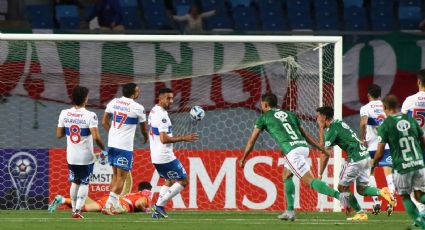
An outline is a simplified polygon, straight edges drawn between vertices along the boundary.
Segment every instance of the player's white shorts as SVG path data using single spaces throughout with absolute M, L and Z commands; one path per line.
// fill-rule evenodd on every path
M 288 168 L 293 174 L 299 178 L 303 177 L 309 170 L 310 172 L 310 166 L 307 161 L 306 158 L 308 157 L 309 153 L 309 148 L 305 147 L 297 147 L 289 152 L 288 154 L 284 155 L 284 167 Z
M 368 158 L 355 162 L 351 162 L 347 161 L 344 165 L 342 170 L 340 174 L 340 179 L 339 184 L 343 186 L 348 186 L 354 182 L 355 180 L 357 185 L 365 186 L 369 186 L 369 181 L 371 169 L 371 167 L 369 163 L 369 158 Z
M 409 194 L 413 191 L 421 191 L 425 192 L 425 168 L 411 172 L 403 174 L 400 174 L 395 171 L 394 174 L 394 182 L 396 189 L 396 190 L 400 195 Z

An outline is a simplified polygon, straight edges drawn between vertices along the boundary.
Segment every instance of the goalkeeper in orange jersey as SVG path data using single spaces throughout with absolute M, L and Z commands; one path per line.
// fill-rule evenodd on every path
M 119 201 L 123 208 L 122 212 L 117 212 L 112 214 L 130 213 L 135 212 L 149 212 L 151 205 L 151 200 L 150 198 L 152 185 L 148 182 L 141 182 L 138 188 L 138 192 L 133 193 L 129 193 L 120 197 L 119 196 Z M 100 212 L 102 208 L 106 202 L 109 196 L 105 195 L 100 199 L 95 201 L 94 199 L 87 198 L 84 205 L 82 209 L 83 212 Z M 51 203 L 48 208 L 48 211 L 52 212 L 56 210 L 61 204 L 71 207 L 71 202 L 70 198 L 66 198 L 61 195 L 56 195 L 55 199 Z

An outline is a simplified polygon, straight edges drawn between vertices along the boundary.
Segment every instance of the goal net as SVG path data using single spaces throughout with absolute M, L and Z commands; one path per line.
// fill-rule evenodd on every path
M 108 35 L 0 34 L 0 120 L 0 209 L 46 209 L 49 202 L 56 194 L 69 195 L 68 173 L 66 159 L 66 140 L 54 137 L 60 111 L 71 106 L 70 101 L 71 90 L 77 85 L 87 86 L 90 90 L 88 108 L 102 117 L 105 106 L 112 98 L 121 96 L 121 85 L 130 82 L 136 82 L 141 89 L 141 96 L 138 100 L 148 111 L 154 106 L 159 88 L 168 87 L 174 91 L 175 99 L 170 112 L 174 135 L 198 132 L 201 140 L 193 143 L 178 143 L 174 145 L 176 155 L 186 168 L 190 181 L 189 186 L 169 204 L 169 208 L 182 209 L 227 210 L 282 210 L 286 208 L 282 178 L 283 158 L 277 145 L 266 132 L 262 133 L 243 170 L 238 161 L 242 155 L 247 140 L 260 113 L 260 96 L 268 91 L 277 94 L 279 107 L 293 111 L 300 117 L 303 126 L 318 139 L 318 127 L 315 122 L 315 109 L 322 105 L 335 106 L 336 117 L 341 117 L 341 79 L 342 53 L 340 37 L 282 36 L 194 36 Z M 153 201 L 157 197 L 162 182 L 150 161 L 149 145 L 141 145 L 141 136 L 137 130 L 135 141 L 134 165 L 124 191 L 135 191 L 139 182 L 148 180 L 153 186 Z M 295 209 L 312 211 L 338 209 L 338 203 L 327 197 L 321 196 L 294 177 L 296 185 Z M 98 199 L 109 192 L 112 170 L 103 160 L 96 162 L 88 197 Z M 335 158 L 331 158 L 323 180 L 332 185 L 341 163 L 341 153 L 335 151 Z M 203 121 L 193 122 L 189 116 L 190 107 L 200 105 L 207 111 Z M 309 160 L 313 173 L 317 176 L 320 161 L 318 151 L 311 150 Z M 99 126 L 103 139 L 107 141 L 107 133 Z

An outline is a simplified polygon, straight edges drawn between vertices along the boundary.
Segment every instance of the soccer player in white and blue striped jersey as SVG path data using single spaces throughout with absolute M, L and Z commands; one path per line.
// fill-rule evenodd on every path
M 143 136 L 143 143 L 145 144 L 148 138 L 147 134 L 146 113 L 143 106 L 135 101 L 140 95 L 140 88 L 134 83 L 128 83 L 123 86 L 122 91 L 123 96 L 115 99 L 108 103 L 102 120 L 102 125 L 108 132 L 108 161 L 113 169 L 113 174 L 109 196 L 108 200 L 102 210 L 102 213 L 110 215 L 122 212 L 122 208 L 119 202 L 119 195 L 121 194 L 125 180 L 129 172 L 132 168 L 133 160 L 134 139 L 137 126 L 140 126 L 141 132 Z

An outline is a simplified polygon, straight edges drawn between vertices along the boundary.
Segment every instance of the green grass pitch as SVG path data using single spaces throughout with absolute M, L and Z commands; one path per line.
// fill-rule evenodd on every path
M 45 211 L 0 211 L 0 229 L 7 229 L 44 230 L 53 229 L 57 230 L 72 229 L 102 230 L 111 229 L 117 230 L 126 229 L 158 229 L 175 230 L 182 229 L 195 230 L 216 229 L 220 230 L 235 229 L 276 230 L 276 229 L 319 230 L 331 230 L 336 229 L 351 230 L 359 230 L 363 229 L 368 230 L 402 230 L 411 229 L 412 222 L 405 212 L 400 212 L 394 213 L 392 217 L 387 217 L 384 212 L 376 217 L 369 213 L 369 220 L 361 222 L 350 222 L 345 220 L 345 214 L 341 213 L 335 213 L 301 212 L 297 213 L 297 218 L 295 222 L 288 222 L 282 221 L 276 218 L 279 213 L 275 212 L 259 211 L 169 211 L 170 218 L 157 220 L 152 219 L 149 214 L 141 213 L 136 213 L 111 216 L 106 216 L 100 213 L 84 213 L 85 219 L 74 219 L 70 218 L 70 211 L 60 211 L 52 213 Z

